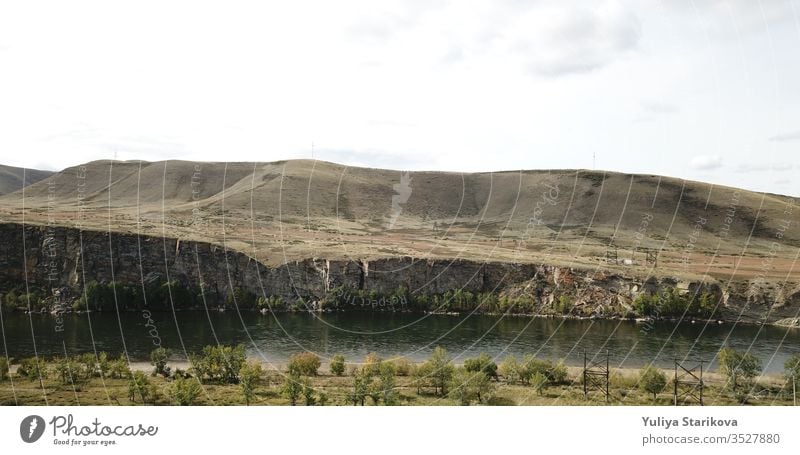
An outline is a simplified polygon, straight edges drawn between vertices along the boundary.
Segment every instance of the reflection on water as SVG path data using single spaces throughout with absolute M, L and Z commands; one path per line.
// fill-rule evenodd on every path
M 117 354 L 126 350 L 132 360 L 146 360 L 150 351 L 159 343 L 180 355 L 199 350 L 205 345 L 219 343 L 244 343 L 250 355 L 263 357 L 267 361 L 282 362 L 293 353 L 304 350 L 314 351 L 324 358 L 339 352 L 354 361 L 372 350 L 383 357 L 405 356 L 413 360 L 423 360 L 435 346 L 442 345 L 459 361 L 482 352 L 501 358 L 509 353 L 518 356 L 530 354 L 578 365 L 582 363 L 584 350 L 592 354 L 609 350 L 612 355 L 611 365 L 637 367 L 655 360 L 661 366 L 671 366 L 674 358 L 712 359 L 725 343 L 737 349 L 749 349 L 763 361 L 766 371 L 779 372 L 789 354 L 800 353 L 800 330 L 771 327 L 744 326 L 718 325 L 658 323 L 648 331 L 642 331 L 643 326 L 632 322 L 566 320 L 516 317 L 421 315 L 364 313 L 262 315 L 255 313 L 185 311 L 173 314 L 168 312 L 147 314 L 132 312 L 119 315 L 106 313 L 64 315 L 63 327 L 58 327 L 55 319 L 49 315 L 3 314 L 3 337 L 9 357 L 33 356 L 35 347 L 39 354 L 47 356 L 63 355 L 64 348 L 71 353 L 86 352 L 94 349 Z

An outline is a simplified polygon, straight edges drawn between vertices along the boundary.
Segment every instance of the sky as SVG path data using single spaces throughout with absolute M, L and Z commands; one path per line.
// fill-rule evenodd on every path
M 313 158 L 353 165 L 407 170 L 488 171 L 519 169 L 580 168 L 666 175 L 800 197 L 800 124 L 800 0 L 588 1 L 509 0 L 311 1 L 272 2 L 82 1 L 0 1 L 0 164 L 55 170 L 95 159 L 225 161 L 271 161 L 292 158 Z

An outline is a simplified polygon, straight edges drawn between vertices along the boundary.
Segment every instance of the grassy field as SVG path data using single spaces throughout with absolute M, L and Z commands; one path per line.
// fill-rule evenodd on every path
M 563 384 L 549 386 L 540 394 L 530 386 L 506 384 L 503 380 L 492 381 L 495 389 L 491 397 L 481 404 L 506 406 L 527 405 L 579 405 L 673 405 L 671 380 L 654 401 L 652 395 L 638 388 L 638 369 L 611 370 L 610 399 L 608 403 L 601 392 L 593 391 L 584 399 L 580 368 L 570 368 L 568 380 Z M 142 405 L 141 400 L 133 402 L 129 399 L 129 379 L 93 378 L 75 385 L 65 384 L 51 377 L 42 382 L 13 375 L 0 383 L 0 405 Z M 318 400 L 323 393 L 326 397 L 328 406 L 352 405 L 349 395 L 353 388 L 354 378 L 347 374 L 338 377 L 326 371 L 308 378 Z M 414 377 L 409 376 L 395 376 L 398 405 L 427 406 L 453 406 L 459 404 L 456 400 L 424 391 L 419 394 Z M 780 376 L 761 377 L 748 401 L 747 405 L 792 405 L 791 387 L 787 388 L 784 380 Z M 281 392 L 286 373 L 274 370 L 265 370 L 250 405 L 290 405 L 289 401 Z M 240 386 L 235 384 L 203 384 L 195 405 L 245 405 Z M 723 387 L 723 378 L 715 374 L 707 374 L 704 395 L 704 405 L 740 405 Z M 170 380 L 160 376 L 148 376 L 157 391 L 155 399 L 147 405 L 173 405 L 169 390 Z M 302 395 L 296 405 L 305 405 Z M 373 405 L 371 400 L 367 398 L 365 405 Z M 670 379 L 671 371 L 664 371 Z

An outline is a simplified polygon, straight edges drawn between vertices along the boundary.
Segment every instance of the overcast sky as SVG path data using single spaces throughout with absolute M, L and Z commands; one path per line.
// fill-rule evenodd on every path
M 416 170 L 482 171 L 527 168 L 592 168 L 595 153 L 597 169 L 661 174 L 800 196 L 800 81 L 800 0 L 590 1 L 503 0 L 479 1 L 352 1 L 220 2 L 117 1 L 0 2 L 0 163 L 51 170 L 103 158 L 266 161 L 310 156 L 313 141 L 316 158 L 348 164 Z

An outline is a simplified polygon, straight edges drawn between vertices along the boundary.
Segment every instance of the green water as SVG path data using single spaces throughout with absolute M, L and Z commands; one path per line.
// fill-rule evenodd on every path
M 61 322 L 49 315 L 13 313 L 3 313 L 1 354 L 18 357 L 38 355 L 53 356 L 97 350 L 117 354 L 125 352 L 132 361 L 146 360 L 150 351 L 159 344 L 172 349 L 180 358 L 209 344 L 243 343 L 251 354 L 273 362 L 282 362 L 293 353 L 305 350 L 316 352 L 324 358 L 340 352 L 350 359 L 359 359 L 372 350 L 383 357 L 405 356 L 413 360 L 425 359 L 436 345 L 444 346 L 457 361 L 485 352 L 500 359 L 509 354 L 517 355 L 532 354 L 577 365 L 582 364 L 584 349 L 591 355 L 610 350 L 612 366 L 638 367 L 653 361 L 664 367 L 672 366 L 675 358 L 712 360 L 725 343 L 737 349 L 749 350 L 761 359 L 767 372 L 780 372 L 787 356 L 800 352 L 800 330 L 749 325 L 672 323 L 662 322 L 650 327 L 632 322 L 546 319 L 521 317 L 423 315 L 375 313 L 296 314 L 269 314 L 226 312 L 182 311 L 153 313 L 148 316 L 146 312 L 67 314 Z

